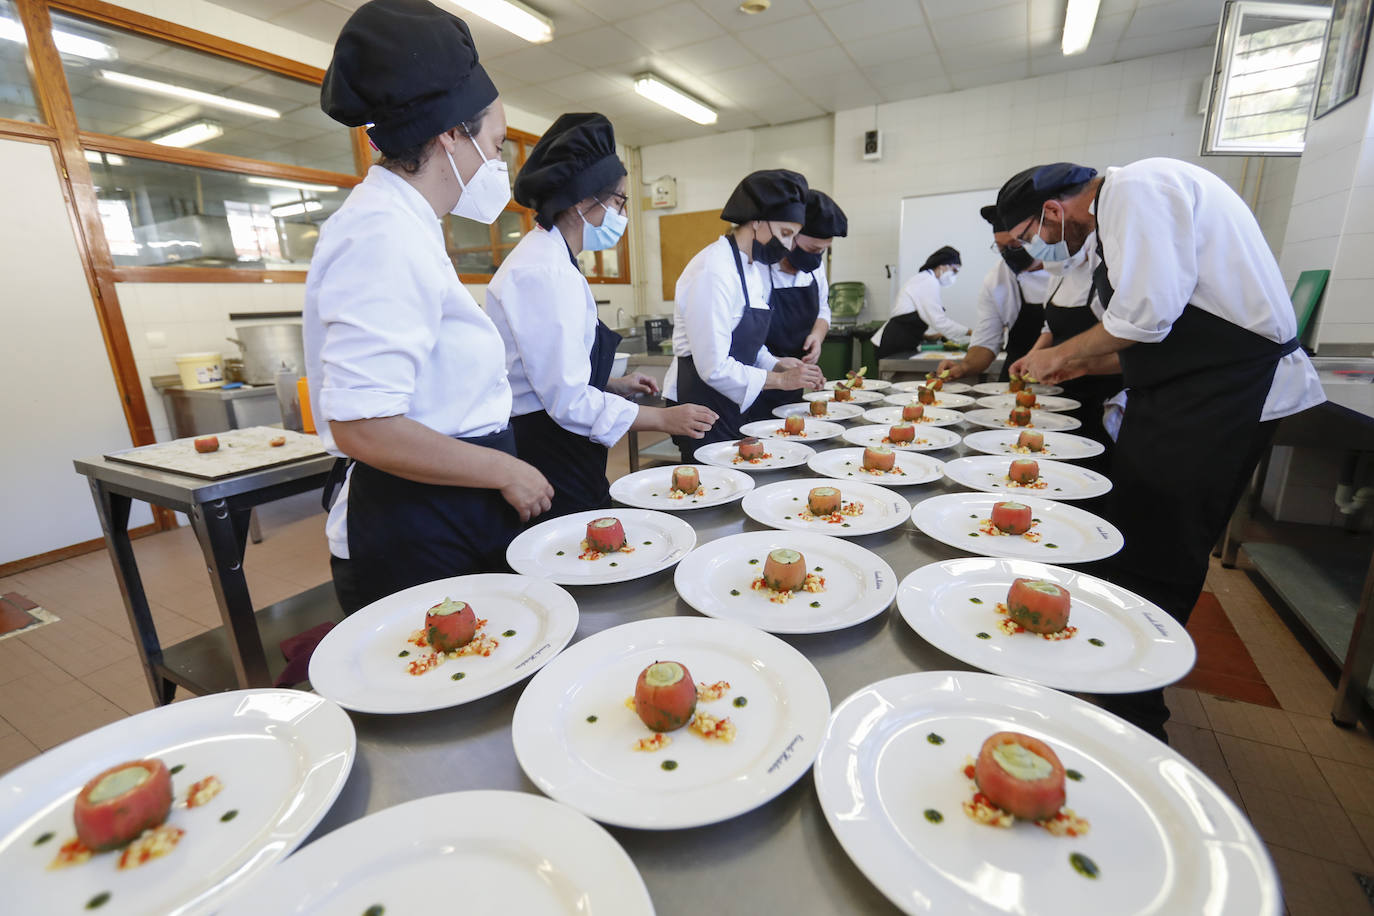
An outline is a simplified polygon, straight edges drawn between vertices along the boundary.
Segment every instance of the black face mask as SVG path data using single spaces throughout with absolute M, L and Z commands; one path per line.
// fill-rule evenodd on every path
M 761 243 L 755 238 L 752 243 L 752 260 L 769 265 L 776 264 L 789 254 L 789 250 L 785 247 L 774 233 L 767 243 Z
M 787 253 L 786 257 L 789 263 L 801 273 L 810 273 L 818 269 L 822 261 L 823 254 L 819 252 L 809 252 L 794 244 L 793 249 Z
M 1002 259 L 1013 272 L 1018 274 L 1028 269 L 1035 260 L 1021 247 L 1006 247 L 999 249 Z

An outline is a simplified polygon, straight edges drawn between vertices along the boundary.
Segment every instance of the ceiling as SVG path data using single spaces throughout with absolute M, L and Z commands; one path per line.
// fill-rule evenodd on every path
M 554 21 L 554 41 L 534 46 L 476 17 L 466 15 L 484 63 L 508 104 L 551 118 L 566 110 L 599 110 L 614 120 L 620 141 L 640 145 L 813 117 L 828 112 L 974 87 L 1213 44 L 1224 0 L 1103 0 L 1090 47 L 1080 55 L 1064 58 L 1059 47 L 1066 0 L 773 0 L 769 10 L 753 16 L 738 11 L 739 0 L 527 0 Z M 332 44 L 347 17 L 364 0 L 214 0 L 219 4 Z M 719 122 L 711 127 L 698 126 L 639 97 L 633 91 L 632 76 L 651 70 L 719 109 Z

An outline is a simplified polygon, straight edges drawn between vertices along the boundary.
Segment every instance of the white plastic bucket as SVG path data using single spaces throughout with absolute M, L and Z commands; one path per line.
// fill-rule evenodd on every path
M 224 375 L 222 354 L 214 351 L 179 354 L 175 359 L 181 378 L 183 388 L 190 390 L 222 387 L 224 383 Z

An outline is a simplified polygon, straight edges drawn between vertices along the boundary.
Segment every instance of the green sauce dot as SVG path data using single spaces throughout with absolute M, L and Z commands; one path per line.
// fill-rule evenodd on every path
M 89 910 L 93 910 L 102 906 L 110 900 L 110 892 L 102 892 L 92 897 L 86 904 L 85 908 Z
M 979 537 L 979 533 L 977 532 L 970 532 L 969 531 L 968 536 L 973 537 Z
M 410 653 L 409 650 L 402 650 L 398 653 L 398 657 L 403 658 L 409 656 Z
M 374 904 L 364 911 L 363 916 L 383 916 L 385 909 L 381 904 Z
M 593 714 L 586 717 L 586 721 L 589 723 L 594 723 L 598 721 L 598 716 Z
M 513 629 L 509 629 L 504 631 L 502 635 L 507 638 L 515 636 L 517 632 Z
M 976 634 L 977 638 L 986 640 L 991 638 L 987 632 L 980 632 Z
M 1053 543 L 1047 543 L 1045 546 L 1050 549 L 1058 549 L 1058 545 Z
M 466 676 L 464 672 L 457 672 L 451 676 L 451 680 L 457 681 L 462 679 Z
M 619 566 L 617 562 L 611 562 L 609 565 L 613 567 Z
M 733 701 L 733 705 L 736 707 L 741 707 L 747 706 L 748 702 L 747 698 L 743 696 L 738 696 Z
M 33 845 L 36 846 L 41 845 L 51 840 L 54 835 L 52 832 L 45 832 L 33 841 Z
M 227 822 L 231 821 L 236 817 L 238 813 L 237 809 L 231 809 L 220 817 L 221 822 Z
M 739 596 L 740 592 L 736 589 L 731 589 L 730 593 L 732 597 L 733 596 Z
M 979 598 L 975 597 L 969 599 L 971 603 L 977 604 L 981 604 L 984 602 Z
M 642 542 L 644 546 L 648 546 L 652 545 L 653 541 L 646 541 Z
M 842 523 L 842 527 L 847 527 L 845 528 L 851 527 L 850 523 Z
M 760 562 L 759 561 L 758 559 L 750 559 L 749 562 L 750 565 L 756 565 Z
M 943 815 L 937 809 L 925 809 L 924 816 L 927 821 L 933 824 L 940 824 L 943 820 Z
M 1072 853 L 1069 858 L 1070 863 L 1074 870 L 1085 877 L 1095 879 L 1099 876 L 1099 871 L 1098 867 L 1094 861 L 1088 857 L 1080 853 Z
M 674 770 L 678 767 L 678 763 L 674 760 L 668 759 L 670 760 L 664 760 L 661 764 L 661 769 L 668 771 Z
M 1089 639 L 1089 643 L 1095 646 L 1100 647 L 1104 646 L 1105 644 L 1103 640 L 1094 637 Z
M 180 772 L 184 769 L 184 764 L 177 764 L 170 769 L 170 775 L 175 775 Z
M 927 735 L 926 739 L 930 744 L 938 746 L 945 743 L 945 739 L 937 733 L 932 732 Z
M 564 556 L 565 552 L 561 550 L 556 552 L 556 556 Z
M 975 514 L 970 514 L 969 517 L 972 518 L 976 519 L 978 516 Z
M 1084 777 L 1082 773 L 1073 769 L 1068 769 L 1065 774 L 1068 779 L 1075 781 L 1082 781 Z
M 810 603 L 810 608 L 819 608 L 821 605 L 819 601 L 814 601 Z
M 815 572 L 819 573 L 823 571 L 823 569 L 821 566 L 818 566 L 814 567 L 814 572 Z

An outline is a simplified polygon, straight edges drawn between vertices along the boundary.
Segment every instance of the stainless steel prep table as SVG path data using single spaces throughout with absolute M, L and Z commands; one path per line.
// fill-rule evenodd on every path
M 73 461 L 77 472 L 87 477 L 116 576 L 155 703 L 170 704 L 178 684 L 199 695 L 239 687 L 271 686 L 273 676 L 285 663 L 276 652 L 270 662 L 263 651 L 264 636 L 270 645 L 321 622 L 343 618 L 329 582 L 255 612 L 242 567 L 252 507 L 277 499 L 322 488 L 335 459 L 324 455 L 212 481 L 108 460 L 100 456 Z M 164 649 L 158 638 L 127 529 L 131 505 L 135 499 L 186 513 L 199 541 L 224 626 Z

